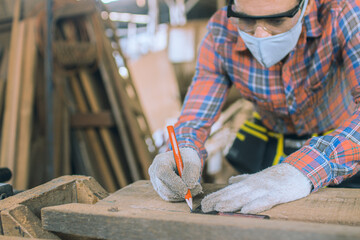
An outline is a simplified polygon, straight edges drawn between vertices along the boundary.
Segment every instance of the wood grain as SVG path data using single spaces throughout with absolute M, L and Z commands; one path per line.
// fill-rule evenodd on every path
M 37 59 L 37 52 L 35 35 L 36 31 L 36 19 L 32 18 L 25 20 L 25 27 L 26 31 L 25 40 L 26 38 L 24 55 L 23 57 L 24 73 L 22 77 L 22 86 L 20 98 L 20 106 L 18 131 L 17 148 L 17 155 L 15 160 L 14 183 L 14 188 L 21 190 L 28 189 L 30 170 L 30 154 L 32 130 L 34 108 L 35 92 L 35 86 L 36 80 L 35 75 Z
M 153 189 L 149 181 L 139 181 L 114 193 L 93 205 L 75 203 L 52 207 L 42 208 L 42 224 L 46 230 L 97 238 L 116 239 L 240 239 L 337 239 L 360 239 L 360 223 L 359 204 L 350 206 L 354 218 L 342 218 L 343 214 L 334 214 L 328 218 L 327 224 L 319 223 L 314 215 L 328 217 L 327 211 L 331 211 L 336 213 L 349 211 L 349 205 L 339 201 L 331 205 L 322 204 L 323 207 L 314 212 L 315 203 L 308 204 L 309 201 L 315 202 L 319 199 L 347 196 L 348 201 L 358 201 L 360 190 L 356 189 L 348 189 L 352 194 L 347 193 L 342 189 L 324 189 L 320 192 L 301 200 L 296 201 L 298 205 L 287 208 L 287 213 L 284 209 L 281 213 L 274 208 L 272 213 L 268 213 L 270 220 L 228 216 L 220 216 L 190 213 L 185 202 L 170 203 L 162 200 Z M 198 205 L 205 195 L 222 187 L 224 185 L 204 184 L 205 193 L 194 198 L 194 206 Z M 303 220 L 293 219 L 293 215 L 301 210 L 303 214 Z M 335 192 L 340 193 L 345 192 L 341 195 L 334 195 Z M 297 209 L 301 204 L 303 209 Z

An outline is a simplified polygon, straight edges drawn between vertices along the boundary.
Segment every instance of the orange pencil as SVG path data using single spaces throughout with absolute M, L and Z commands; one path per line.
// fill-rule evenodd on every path
M 182 177 L 183 163 L 178 145 L 175 133 L 173 126 L 167 126 L 169 137 L 172 147 L 175 160 L 178 171 L 180 177 Z M 191 210 L 192 210 L 192 196 L 189 188 L 188 191 L 186 195 L 185 194 L 185 199 L 187 203 Z

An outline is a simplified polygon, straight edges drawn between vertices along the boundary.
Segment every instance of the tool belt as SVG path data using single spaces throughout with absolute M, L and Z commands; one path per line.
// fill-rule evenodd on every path
M 258 114 L 254 112 L 254 117 L 252 121 L 246 121 L 241 127 L 237 133 L 236 137 L 226 156 L 227 161 L 240 173 L 254 173 L 273 165 L 275 165 L 281 162 L 289 155 L 301 148 L 308 139 L 317 135 L 318 134 L 299 136 L 294 134 L 286 135 L 269 131 L 262 123 Z M 330 131 L 324 134 L 324 135 L 330 132 Z

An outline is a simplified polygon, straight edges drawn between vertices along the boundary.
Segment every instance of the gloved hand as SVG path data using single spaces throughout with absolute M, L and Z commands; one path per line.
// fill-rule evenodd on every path
M 268 168 L 254 174 L 246 174 L 233 177 L 229 179 L 229 186 L 226 187 L 205 197 L 201 203 L 203 212 L 215 211 L 224 212 L 234 212 L 241 209 L 241 213 L 249 213 L 253 214 L 261 212 L 271 208 L 275 205 L 292 201 L 305 197 L 311 192 L 312 185 L 309 179 L 301 172 L 291 165 L 286 163 L 282 163 Z
M 155 158 L 148 171 L 150 176 L 150 180 L 155 190 L 160 196 L 163 199 L 167 201 L 180 201 L 184 200 L 186 194 L 189 188 L 193 197 L 202 192 L 202 188 L 199 182 L 201 169 L 201 161 L 196 151 L 190 148 L 180 148 L 180 153 L 182 157 L 183 163 L 182 179 L 178 176 L 177 169 L 175 159 L 172 151 L 164 153 L 158 154 Z

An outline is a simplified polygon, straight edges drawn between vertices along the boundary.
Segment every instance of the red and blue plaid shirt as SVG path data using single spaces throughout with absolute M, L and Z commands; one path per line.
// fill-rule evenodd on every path
M 316 0 L 309 14 L 305 16 L 301 35 L 295 49 L 281 62 L 269 68 L 264 68 L 251 54 L 238 34 L 237 29 L 226 16 L 226 7 L 217 11 L 208 23 L 208 31 L 201 44 L 195 74 L 185 100 L 181 114 L 175 127 L 180 147 L 190 147 L 198 151 L 203 163 L 207 156 L 204 146 L 212 125 L 219 117 L 221 109 L 230 87 L 235 87 L 244 98 L 252 102 L 267 128 L 275 132 L 301 135 L 325 132 L 334 129 L 332 133 L 325 136 L 312 138 L 299 150 L 286 158 L 284 162 L 291 164 L 304 173 L 311 181 L 315 190 L 332 183 L 339 183 L 344 179 L 352 176 L 360 170 L 360 36 L 360 0 Z

